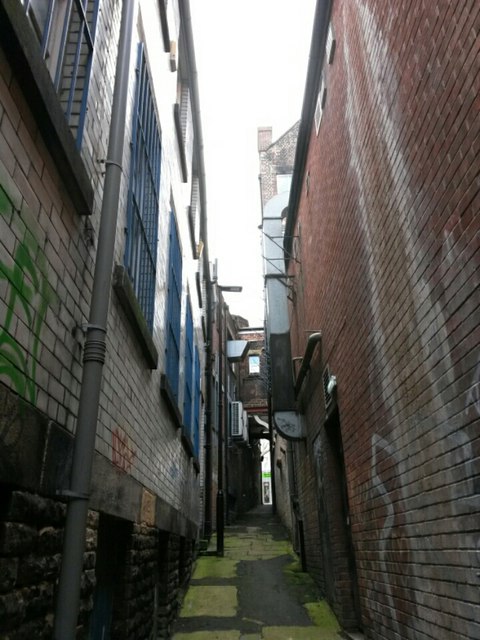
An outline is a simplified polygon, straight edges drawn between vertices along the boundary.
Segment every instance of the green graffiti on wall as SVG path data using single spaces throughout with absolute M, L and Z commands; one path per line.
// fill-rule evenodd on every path
M 25 228 L 21 240 L 17 240 L 10 265 L 0 259 L 0 283 L 5 280 L 7 284 L 4 300 L 6 304 L 6 312 L 3 324 L 0 328 L 0 374 L 9 379 L 15 392 L 35 405 L 37 392 L 36 383 L 36 372 L 40 346 L 40 334 L 48 307 L 53 298 L 52 291 L 47 279 L 46 258 L 32 231 L 33 224 L 29 223 Z M 24 227 L 19 225 L 20 214 L 14 211 L 6 192 L 0 187 L 0 216 L 11 219 L 11 226 Z M 16 336 L 24 336 L 25 344 L 21 344 Z M 26 326 L 27 332 L 18 329 L 22 322 Z

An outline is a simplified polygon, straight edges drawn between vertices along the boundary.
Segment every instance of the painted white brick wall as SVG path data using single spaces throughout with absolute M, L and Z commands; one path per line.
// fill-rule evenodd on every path
M 0 215 L 0 262 L 11 269 L 20 243 L 29 242 L 38 261 L 35 266 L 48 294 L 48 306 L 35 336 L 21 306 L 17 304 L 9 311 L 11 288 L 4 279 L 0 279 L 0 318 L 4 330 L 36 366 L 29 378 L 35 389 L 34 406 L 71 432 L 75 430 L 81 382 L 83 334 L 81 328 L 88 318 L 102 194 L 104 165 L 100 161 L 106 159 L 121 8 L 121 3 L 115 0 L 102 0 L 99 17 L 83 144 L 81 153 L 95 191 L 93 215 L 86 220 L 76 212 L 40 136 L 29 106 L 18 97 L 9 65 L 0 48 L 0 184 L 12 213 Z M 158 2 L 154 0 L 139 0 L 134 23 L 123 170 L 115 248 L 115 263 L 123 263 L 130 156 L 131 125 L 135 88 L 136 48 L 141 39 L 144 43 L 153 85 L 162 140 L 162 154 L 156 294 L 153 339 L 159 354 L 158 370 L 150 370 L 141 353 L 138 342 L 115 294 L 111 292 L 107 332 L 107 350 L 99 412 L 96 449 L 118 465 L 118 443 L 130 451 L 121 461 L 124 469 L 150 490 L 193 519 L 198 519 L 199 477 L 181 442 L 180 434 L 160 395 L 160 375 L 165 369 L 165 326 L 169 220 L 172 207 L 176 214 L 183 256 L 182 325 L 184 329 L 186 295 L 189 291 L 202 374 L 205 357 L 195 280 L 197 264 L 192 255 L 187 216 L 190 199 L 192 170 L 188 167 L 189 182 L 183 184 L 173 117 L 173 105 L 176 99 L 177 73 L 170 70 L 169 55 L 163 49 Z M 13 388 L 13 370 L 0 372 L 0 381 Z M 170 36 L 178 41 L 178 21 L 170 24 Z M 179 409 L 183 411 L 183 365 L 181 371 Z M 93 226 L 93 246 L 89 243 L 85 225 Z M 183 334 L 180 360 L 183 364 Z

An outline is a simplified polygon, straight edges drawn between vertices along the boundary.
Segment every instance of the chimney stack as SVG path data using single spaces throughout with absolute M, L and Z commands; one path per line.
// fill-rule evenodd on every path
M 271 145 L 272 141 L 272 127 L 258 127 L 257 132 L 257 141 L 258 151 L 260 152 L 264 151 Z

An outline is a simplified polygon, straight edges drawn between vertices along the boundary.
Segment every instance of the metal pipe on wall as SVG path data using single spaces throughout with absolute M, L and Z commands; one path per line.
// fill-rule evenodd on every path
M 116 70 L 104 188 L 89 320 L 84 349 L 82 381 L 71 475 L 70 489 L 63 494 L 68 500 L 61 569 L 55 613 L 54 636 L 55 640 L 75 640 L 78 614 L 89 498 L 103 366 L 105 358 L 108 307 L 110 294 L 124 145 L 126 112 L 128 94 L 131 46 L 135 0 L 124 0 L 123 4 Z
M 226 384 L 223 379 L 224 359 L 227 355 L 223 353 L 224 345 L 224 318 L 225 310 L 223 302 L 220 298 L 220 291 L 217 283 L 217 310 L 216 318 L 217 324 L 219 361 L 218 384 L 218 401 L 217 422 L 218 428 L 217 432 L 218 442 L 218 468 L 217 472 L 218 476 L 217 485 L 216 510 L 217 544 L 217 556 L 224 556 L 224 529 L 225 507 L 224 482 L 224 417 L 223 413 L 224 393 L 222 387 Z

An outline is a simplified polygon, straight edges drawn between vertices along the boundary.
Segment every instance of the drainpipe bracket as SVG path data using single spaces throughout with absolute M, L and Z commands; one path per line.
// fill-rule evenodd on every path
M 87 323 L 83 323 L 80 327 L 81 330 L 83 334 L 85 334 L 90 330 L 95 330 L 102 331 L 104 334 L 107 331 L 105 327 L 100 325 Z
M 77 492 L 70 490 L 67 489 L 63 490 L 57 490 L 56 495 L 67 498 L 69 500 L 89 500 L 90 496 L 90 493 Z

